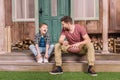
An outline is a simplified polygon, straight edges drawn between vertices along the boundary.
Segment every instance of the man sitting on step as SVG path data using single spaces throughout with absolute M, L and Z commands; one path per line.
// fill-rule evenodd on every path
M 58 42 L 55 46 L 55 51 L 54 49 L 55 53 L 54 51 L 55 57 L 56 67 L 52 72 L 51 70 L 50 74 L 61 74 L 63 73 L 62 66 L 62 59 L 61 54 L 62 52 L 67 53 L 69 53 L 69 51 L 75 53 L 77 53 L 73 51 L 79 51 L 78 54 L 82 54 L 85 53 L 87 54 L 88 64 L 88 73 L 92 75 L 93 76 L 97 76 L 97 74 L 94 69 L 93 66 L 94 68 L 94 63 L 95 59 L 94 50 L 93 44 L 92 44 L 90 39 L 87 33 L 85 28 L 82 26 L 78 25 L 74 25 L 71 17 L 67 16 L 63 16 L 65 17 L 61 18 L 62 28 L 63 26 L 62 30 L 59 40 L 59 44 Z M 78 48 L 80 50 L 77 50 Z M 76 50 L 74 50 L 75 48 Z M 73 50 L 70 50 L 71 49 Z

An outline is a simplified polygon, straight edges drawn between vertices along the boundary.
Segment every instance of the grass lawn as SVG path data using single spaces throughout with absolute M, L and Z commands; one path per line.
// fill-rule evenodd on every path
M 0 80 L 120 80 L 120 72 L 100 72 L 99 71 L 98 76 L 94 77 L 89 75 L 89 74 L 81 72 L 64 72 L 63 74 L 59 75 L 52 75 L 47 72 L 12 72 L 8 71 L 10 72 L 4 71 L 0 71 Z

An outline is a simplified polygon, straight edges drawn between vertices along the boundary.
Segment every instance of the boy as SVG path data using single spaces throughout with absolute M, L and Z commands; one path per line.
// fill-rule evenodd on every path
M 30 45 L 29 47 L 30 49 L 33 53 L 35 57 L 37 62 L 40 63 L 45 62 L 43 63 L 48 63 L 48 60 L 50 56 L 51 55 L 54 48 L 54 45 L 50 45 L 50 39 L 49 35 L 47 31 L 48 31 L 48 25 L 44 23 L 39 26 L 39 31 L 35 36 L 35 42 L 34 40 L 35 44 L 35 47 L 34 45 Z M 44 54 L 44 57 L 42 57 L 42 54 Z

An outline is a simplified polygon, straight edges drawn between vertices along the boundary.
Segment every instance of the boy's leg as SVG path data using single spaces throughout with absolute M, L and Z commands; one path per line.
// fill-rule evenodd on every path
M 49 57 L 53 54 L 54 46 L 55 45 L 51 44 L 48 50 L 48 53 Z
M 37 51 L 34 45 L 30 45 L 29 48 L 32 52 L 34 55 L 35 56 L 37 56 Z

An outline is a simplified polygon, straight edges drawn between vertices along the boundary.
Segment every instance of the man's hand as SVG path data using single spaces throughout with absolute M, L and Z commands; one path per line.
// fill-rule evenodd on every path
M 80 46 L 80 42 L 73 44 L 70 46 L 75 47 L 79 47 Z
M 63 43 L 62 44 L 66 46 L 69 45 L 68 41 L 63 41 Z

